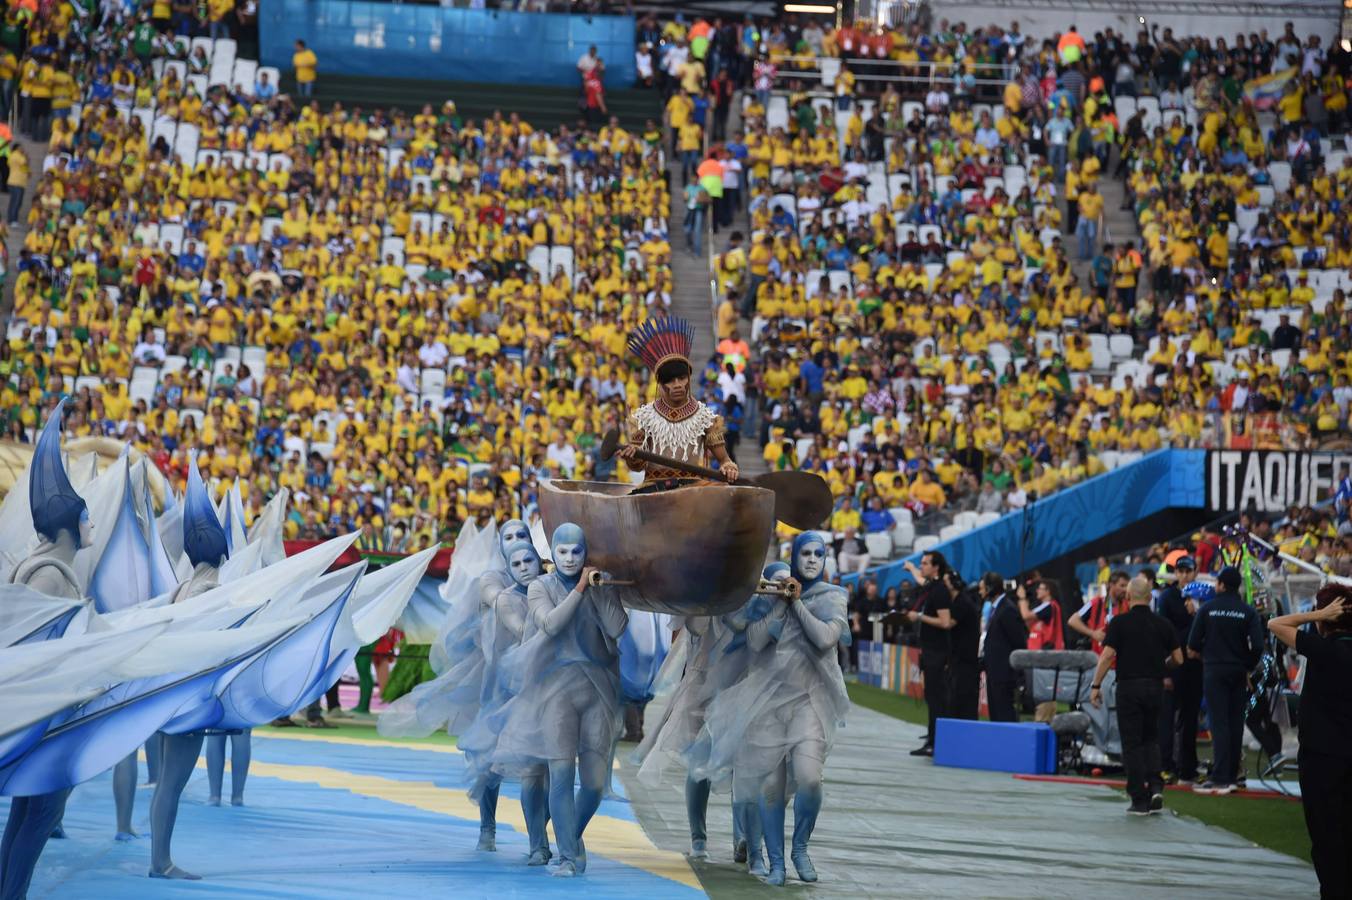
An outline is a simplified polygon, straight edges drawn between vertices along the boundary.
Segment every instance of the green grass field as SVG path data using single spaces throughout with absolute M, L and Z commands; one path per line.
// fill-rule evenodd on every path
M 314 729 L 305 727 L 287 728 L 266 727 L 254 729 L 255 733 L 280 738 L 285 738 L 299 735 L 303 738 L 311 736 L 323 737 L 328 736 L 336 736 L 374 740 L 395 744 L 457 746 L 456 738 L 440 730 L 425 738 L 394 738 L 382 736 L 376 731 L 374 718 L 367 720 L 351 720 L 335 719 L 330 722 L 336 727 L 329 729 Z
M 1255 844 L 1305 860 L 1310 861 L 1310 846 L 1300 803 L 1283 798 L 1216 797 L 1181 791 L 1167 791 L 1166 805 L 1177 813 L 1195 818 L 1207 824 L 1226 829 Z M 847 687 L 852 703 L 910 723 L 924 725 L 927 719 L 926 708 L 922 701 L 865 685 L 850 682 Z M 1247 753 L 1246 764 L 1251 778 L 1257 776 L 1257 754 Z M 1199 746 L 1199 756 L 1210 759 L 1210 745 L 1202 742 Z

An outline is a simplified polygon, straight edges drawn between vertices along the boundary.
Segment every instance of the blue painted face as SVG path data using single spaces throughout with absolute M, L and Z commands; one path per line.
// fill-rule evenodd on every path
M 825 573 L 826 555 L 826 546 L 825 541 L 820 534 L 813 532 L 806 532 L 796 537 L 793 544 L 793 575 L 806 587 L 821 579 Z
M 573 581 L 578 577 L 585 566 L 587 551 L 585 537 L 580 527 L 573 523 L 563 523 L 555 529 L 551 543 L 551 552 L 557 572 L 567 580 Z
M 541 574 L 541 561 L 533 546 L 526 542 L 518 541 L 508 547 L 508 570 L 511 577 L 516 584 L 523 588 L 527 586 Z
M 507 550 L 512 544 L 522 541 L 530 541 L 530 535 L 528 527 L 521 519 L 511 519 L 504 523 L 499 532 L 499 545 L 505 559 L 507 555 Z

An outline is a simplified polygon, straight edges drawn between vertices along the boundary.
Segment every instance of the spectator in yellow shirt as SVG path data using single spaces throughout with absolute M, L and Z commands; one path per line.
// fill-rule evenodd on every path
M 1103 200 L 1093 181 L 1088 181 L 1080 190 L 1077 202 L 1079 214 L 1076 230 L 1080 260 L 1088 260 L 1092 258 L 1097 241 L 1099 224 L 1103 211 Z
M 9 200 L 7 220 L 11 228 L 17 227 L 19 223 L 19 215 L 21 211 L 25 192 L 29 178 L 29 161 L 22 147 L 16 143 L 13 147 L 8 158 L 9 168 L 9 175 L 7 181 L 9 196 Z
M 317 58 L 314 52 L 307 47 L 304 41 L 298 39 L 295 43 L 295 52 L 293 56 L 293 65 L 299 96 L 306 98 L 312 97 L 314 85 L 317 75 Z
M 830 520 L 831 530 L 838 534 L 842 534 L 848 530 L 858 531 L 862 527 L 860 513 L 854 509 L 851 497 L 845 497 L 841 502 L 841 506 L 832 515 Z

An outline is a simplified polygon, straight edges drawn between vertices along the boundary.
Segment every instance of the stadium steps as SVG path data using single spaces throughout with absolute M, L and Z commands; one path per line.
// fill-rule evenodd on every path
M 1115 245 L 1125 241 L 1137 245 L 1140 237 L 1136 219 L 1132 212 L 1121 208 L 1126 196 L 1124 185 L 1120 179 L 1113 176 L 1119 161 L 1119 149 L 1115 147 L 1099 178 L 1098 187 L 1103 197 L 1105 226 L 1098 237 L 1101 245 L 1105 240 Z M 1092 286 L 1091 262 L 1078 260 L 1078 241 L 1073 230 L 1065 228 L 1063 240 L 1072 269 L 1084 287 Z M 1069 215 L 1062 220 L 1068 225 Z
M 20 224 L 8 230 L 7 247 L 9 254 L 9 271 L 3 279 L 3 296 L 0 300 L 0 317 L 8 319 L 14 308 L 14 286 L 18 273 L 16 267 L 27 235 L 27 217 L 33 201 L 37 185 L 43 174 L 43 161 L 48 151 L 48 145 L 19 134 L 16 126 L 13 141 L 22 146 L 30 161 L 30 177 L 20 215 Z M 6 188 L 0 214 L 8 208 L 8 189 Z
M 416 112 L 428 103 L 437 111 L 447 99 L 454 100 L 461 117 L 482 120 L 500 109 L 505 115 L 515 112 L 537 129 L 553 128 L 561 124 L 576 125 L 579 119 L 578 92 L 574 87 L 493 84 L 347 76 L 324 74 L 316 82 L 314 97 L 325 107 L 335 102 L 359 106 L 366 110 L 394 107 Z M 606 99 L 610 110 L 628 130 L 641 130 L 649 119 L 660 120 L 659 96 L 654 90 L 608 90 Z M 288 72 L 282 79 L 282 91 L 295 92 L 294 77 Z
M 671 211 L 668 227 L 672 249 L 673 294 L 671 312 L 692 323 L 695 333 L 695 342 L 691 360 L 696 372 L 700 371 L 715 349 L 713 322 L 714 311 L 710 291 L 710 269 L 707 246 L 698 257 L 687 248 L 683 228 L 685 205 L 679 160 L 669 154 L 667 168 L 670 183 Z

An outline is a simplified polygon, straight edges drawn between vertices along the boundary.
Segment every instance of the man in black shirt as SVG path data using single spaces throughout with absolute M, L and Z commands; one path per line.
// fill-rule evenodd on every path
M 1340 585 L 1329 585 L 1319 591 L 1314 611 L 1273 618 L 1267 625 L 1277 638 L 1306 658 L 1305 678 L 1301 695 L 1299 730 L 1299 776 L 1304 814 L 1311 841 L 1311 856 L 1324 898 L 1352 897 L 1352 855 L 1348 847 L 1348 835 L 1352 833 L 1352 741 L 1352 693 L 1347 689 L 1352 680 L 1352 590 Z M 1317 633 L 1300 627 L 1309 622 L 1316 623 Z
M 1225 567 L 1218 575 L 1218 595 L 1197 611 L 1187 644 L 1189 656 L 1203 661 L 1203 686 L 1212 731 L 1214 759 L 1210 779 L 1193 789 L 1199 793 L 1227 794 L 1232 792 L 1243 762 L 1242 747 L 1248 672 L 1257 664 L 1263 649 L 1262 627 L 1258 614 L 1238 595 L 1243 579 L 1237 567 Z
M 1181 665 L 1182 655 L 1174 629 L 1150 609 L 1151 587 L 1147 577 L 1137 575 L 1128 586 L 1129 610 L 1108 623 L 1102 653 L 1092 681 L 1091 701 L 1096 707 L 1102 704 L 1101 686 L 1104 676 L 1116 660 L 1117 712 L 1130 805 L 1128 814 L 1145 815 L 1163 810 L 1162 784 L 1160 780 L 1159 742 L 1157 735 L 1166 665 Z
M 945 578 L 951 597 L 951 614 L 955 624 L 950 632 L 951 638 L 949 717 L 957 719 L 977 720 L 979 716 L 979 688 L 980 682 L 979 653 L 981 622 L 981 613 L 970 592 L 961 582 L 956 573 L 951 573 Z
M 1289 314 L 1281 314 L 1279 318 L 1279 325 L 1273 330 L 1270 349 L 1275 350 L 1293 350 L 1297 348 L 1300 342 L 1301 333 L 1299 328 L 1291 323 Z M 1308 276 L 1302 274 L 1300 280 L 1302 287 L 1306 281 Z
M 1162 770 L 1174 775 L 1179 783 L 1191 783 L 1197 778 L 1197 735 L 1202 695 L 1203 666 L 1200 659 L 1185 658 L 1183 665 L 1172 672 L 1166 681 L 1159 730 Z M 1186 646 L 1197 608 L 1196 602 L 1183 596 L 1182 590 L 1195 579 L 1195 563 L 1191 557 L 1182 557 L 1175 562 L 1176 581 L 1161 591 L 1157 599 L 1157 610 L 1173 627 L 1180 647 Z
M 907 560 L 905 567 L 920 586 L 915 607 L 907 615 L 909 622 L 919 625 L 918 641 L 921 651 L 920 664 L 923 678 L 924 696 L 928 711 L 928 728 L 923 745 L 910 753 L 914 756 L 933 756 L 936 719 L 947 716 L 950 690 L 948 669 L 951 655 L 951 631 L 955 624 L 951 608 L 951 596 L 943 577 L 950 571 L 942 554 L 932 551 L 923 554 L 919 568 Z
M 1028 630 L 1014 598 L 1004 592 L 1003 581 L 997 573 L 988 573 L 982 578 L 981 589 L 985 597 L 993 598 L 984 647 L 984 664 L 986 675 L 989 719 L 996 722 L 1017 722 L 1019 718 L 1015 702 L 1015 691 L 1018 679 L 1010 663 L 1011 652 L 1027 648 Z

